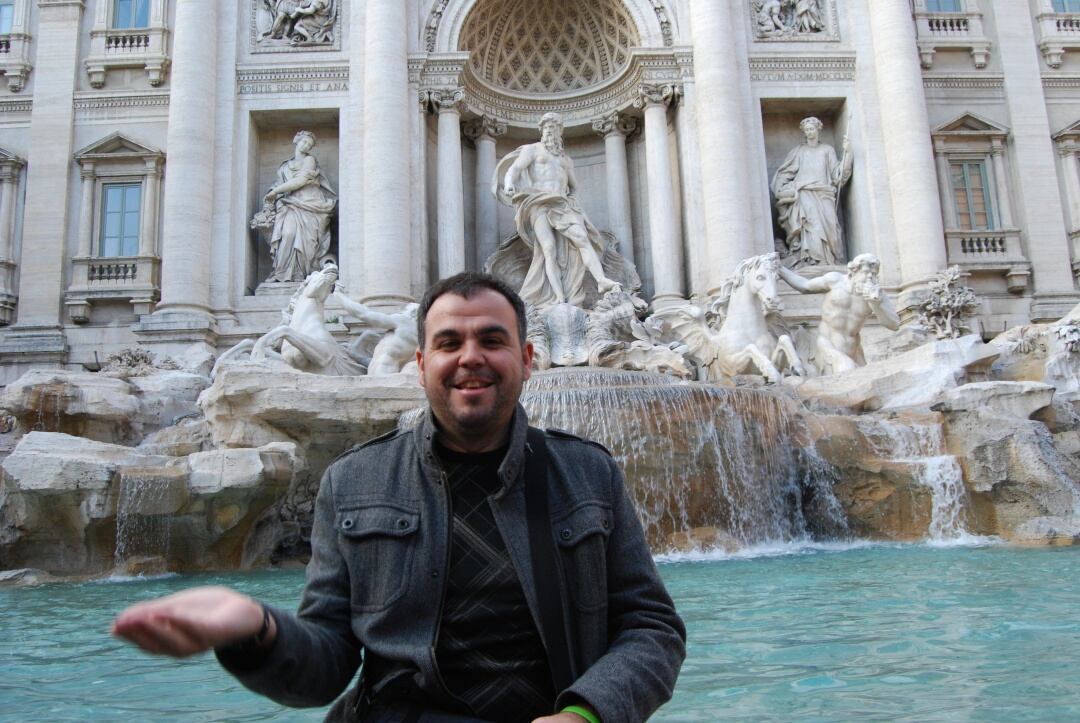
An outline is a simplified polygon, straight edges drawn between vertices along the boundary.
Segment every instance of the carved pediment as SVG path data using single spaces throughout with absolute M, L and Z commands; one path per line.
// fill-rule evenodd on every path
M 1 147 L 0 148 L 0 166 L 21 166 L 25 165 L 25 161 L 23 159 Z
M 964 113 L 964 114 L 940 126 L 933 131 L 933 136 L 946 135 L 974 135 L 992 137 L 1006 137 L 1009 133 L 1008 128 L 972 113 Z
M 1080 119 L 1054 134 L 1053 139 L 1057 141 L 1066 140 L 1080 140 Z
M 81 163 L 88 161 L 115 161 L 141 159 L 163 159 L 164 155 L 161 151 L 139 143 L 120 133 L 116 132 L 84 148 L 75 154 L 75 160 Z

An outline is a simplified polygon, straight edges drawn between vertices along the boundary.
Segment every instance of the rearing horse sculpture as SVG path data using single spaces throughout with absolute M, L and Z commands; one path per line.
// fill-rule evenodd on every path
M 805 376 L 804 366 L 789 335 L 772 333 L 767 316 L 779 314 L 783 307 L 777 288 L 780 261 L 777 252 L 744 259 L 724 283 L 710 307 L 723 315 L 723 321 L 716 332 L 706 322 L 704 309 L 690 304 L 661 310 L 655 314 L 669 326 L 672 333 L 688 346 L 691 357 L 705 370 L 707 380 L 712 381 L 757 371 L 771 383 L 778 383 L 782 380 L 781 362 L 786 360 L 786 365 L 795 375 Z

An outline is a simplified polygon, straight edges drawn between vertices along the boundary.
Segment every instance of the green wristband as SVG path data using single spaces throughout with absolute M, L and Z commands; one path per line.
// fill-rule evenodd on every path
M 576 714 L 580 716 L 590 723 L 601 723 L 600 718 L 594 713 L 587 709 L 577 705 L 571 705 L 563 708 L 561 712 L 567 712 Z

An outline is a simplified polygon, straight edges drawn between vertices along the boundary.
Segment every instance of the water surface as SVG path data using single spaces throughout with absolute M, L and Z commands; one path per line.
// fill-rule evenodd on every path
M 1080 654 L 1080 548 L 1038 549 L 859 545 L 778 548 L 732 558 L 664 561 L 660 569 L 689 628 L 689 653 L 674 699 L 653 718 L 658 721 L 770 720 L 828 720 L 995 721 L 1080 719 L 1080 689 L 1075 666 Z M 301 572 L 272 572 L 70 584 L 0 591 L 0 721 L 174 720 L 183 721 L 318 721 L 326 710 L 287 710 L 246 691 L 206 656 L 180 662 L 143 655 L 107 635 L 110 618 L 128 604 L 198 584 L 228 584 L 273 603 L 293 608 L 302 585 Z

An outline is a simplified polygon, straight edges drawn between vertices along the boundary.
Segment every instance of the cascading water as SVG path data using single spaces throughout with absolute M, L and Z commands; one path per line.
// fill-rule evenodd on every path
M 114 562 L 118 569 L 125 567 L 128 562 L 137 558 L 154 558 L 164 561 L 168 559 L 170 540 L 169 514 L 161 514 L 169 506 L 170 486 L 161 480 L 134 474 L 123 474 L 120 481 L 117 508 L 117 524 Z
M 831 535 L 847 531 L 843 515 L 832 492 L 828 465 L 819 458 L 817 466 L 796 440 L 797 423 L 788 410 L 786 400 L 771 392 L 681 382 L 662 375 L 597 369 L 558 369 L 534 375 L 521 398 L 533 425 L 565 430 L 599 442 L 609 448 L 625 473 L 640 516 L 655 550 L 670 547 L 673 533 L 711 526 L 727 534 L 741 547 L 806 538 L 826 527 Z M 827 518 L 824 524 L 809 524 L 804 513 L 804 497 L 811 497 Z
M 932 505 L 928 536 L 931 542 L 946 543 L 964 539 L 970 536 L 964 525 L 964 513 L 967 497 L 962 468 L 954 456 L 945 454 L 944 436 L 940 426 L 929 424 L 903 424 L 883 419 L 861 422 L 863 431 L 877 453 L 882 457 L 906 464 L 915 470 L 918 481 L 930 489 Z

